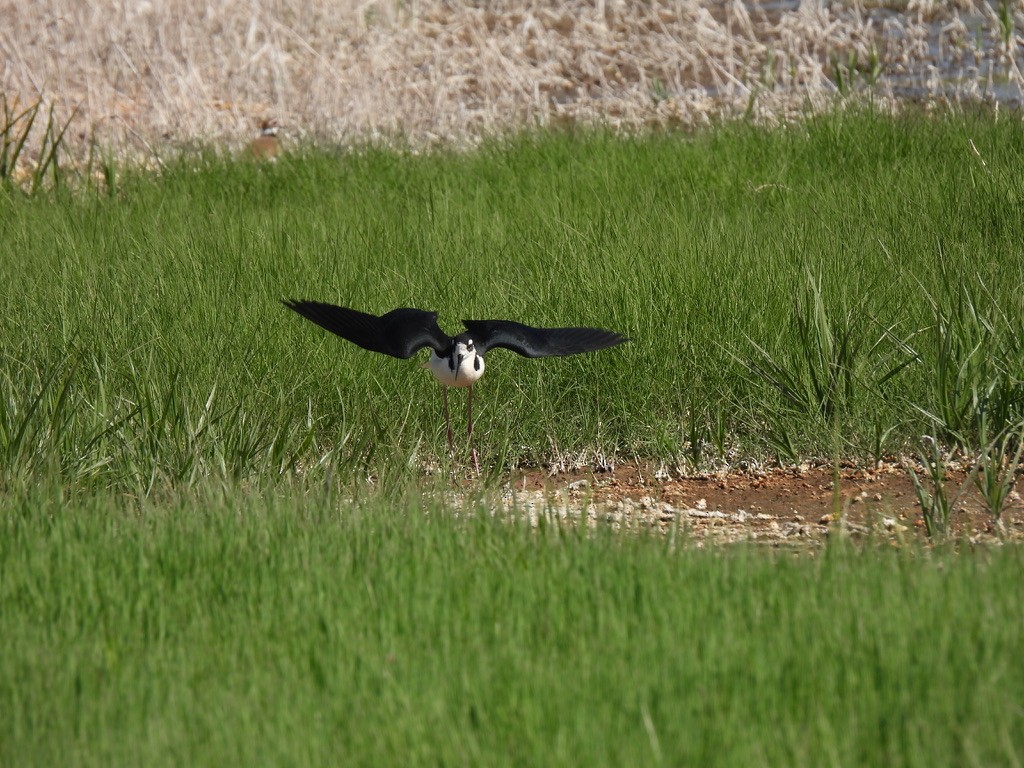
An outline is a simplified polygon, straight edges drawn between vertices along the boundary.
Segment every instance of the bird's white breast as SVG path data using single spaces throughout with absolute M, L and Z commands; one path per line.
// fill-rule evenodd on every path
M 443 385 L 453 387 L 469 387 L 482 377 L 484 370 L 484 362 L 483 357 L 474 352 L 463 352 L 461 363 L 453 367 L 452 360 L 446 357 L 440 357 L 432 351 L 428 365 L 432 373 Z

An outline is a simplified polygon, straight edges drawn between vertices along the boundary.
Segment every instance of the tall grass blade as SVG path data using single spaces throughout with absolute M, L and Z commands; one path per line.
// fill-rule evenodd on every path
M 9 106 L 5 94 L 3 100 L 4 122 L 2 129 L 2 149 L 0 149 L 0 178 L 11 183 L 19 159 L 31 132 L 42 103 L 41 99 L 18 114 L 14 116 L 13 108 Z M 19 128 L 16 126 L 23 121 L 24 125 Z

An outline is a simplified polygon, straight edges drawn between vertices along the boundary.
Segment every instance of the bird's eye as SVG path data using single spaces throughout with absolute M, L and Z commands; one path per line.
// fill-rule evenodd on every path
M 473 350 L 474 348 L 474 344 L 471 340 L 466 343 L 466 346 L 467 350 Z

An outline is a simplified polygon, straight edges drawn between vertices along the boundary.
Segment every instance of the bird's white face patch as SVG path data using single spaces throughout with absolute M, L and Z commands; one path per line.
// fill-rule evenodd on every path
M 482 356 L 478 355 L 471 340 L 464 343 L 460 341 L 455 343 L 450 357 L 439 357 L 436 352 L 432 352 L 428 365 L 435 377 L 444 385 L 454 387 L 469 387 L 481 378 L 484 371 L 484 361 Z

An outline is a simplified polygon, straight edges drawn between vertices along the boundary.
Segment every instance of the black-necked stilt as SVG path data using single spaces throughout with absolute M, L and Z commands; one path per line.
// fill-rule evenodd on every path
M 475 465 L 479 470 L 476 453 L 472 446 L 472 386 L 484 373 L 484 355 L 490 348 L 503 347 L 529 358 L 570 355 L 609 348 L 630 340 L 616 332 L 593 328 L 536 328 L 507 320 L 463 320 L 466 331 L 453 337 L 443 332 L 437 324 L 437 313 L 411 308 L 399 308 L 379 316 L 321 302 L 282 300 L 285 305 L 309 320 L 367 350 L 406 360 L 425 346 L 432 350 L 427 366 L 442 385 L 444 411 L 449 449 L 455 450 L 447 394 L 447 387 L 464 387 L 468 389 L 467 418 L 467 435 Z

